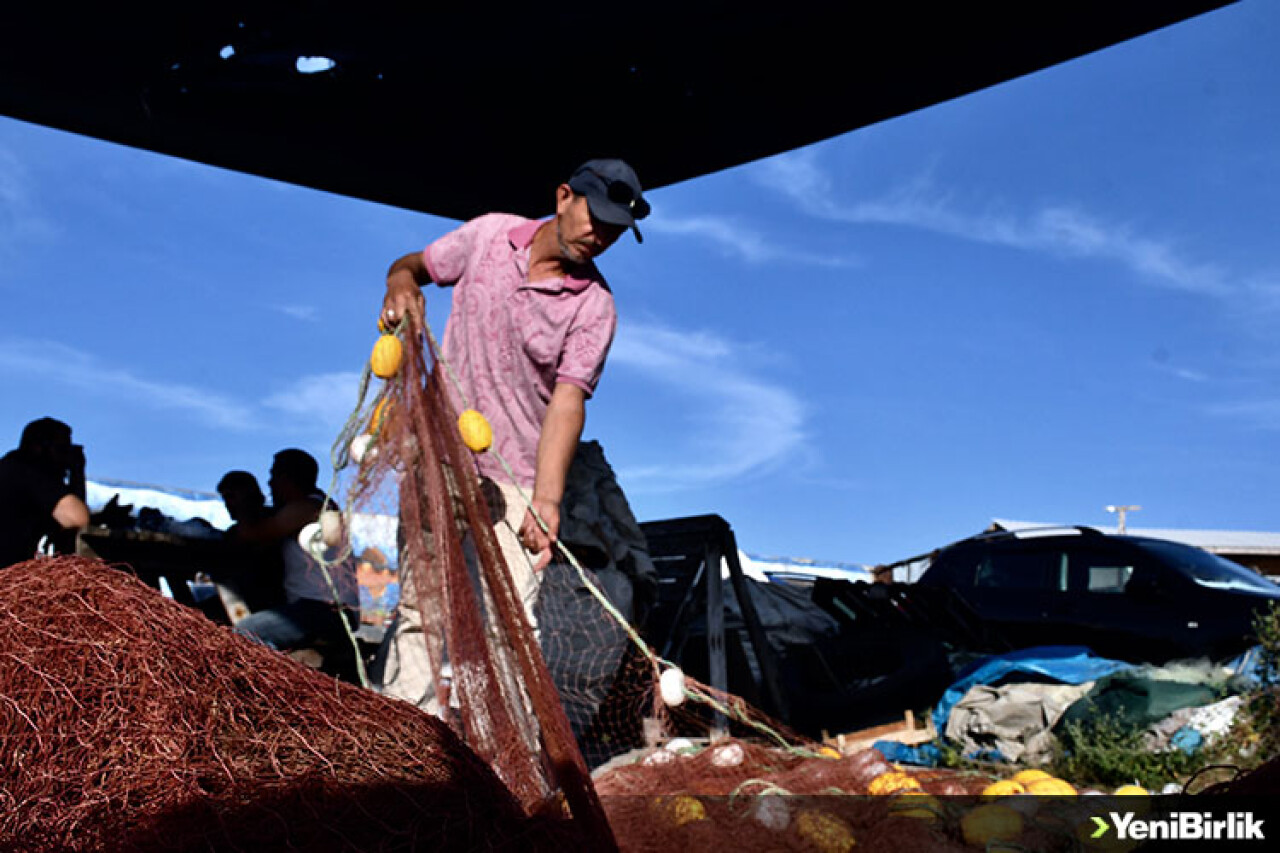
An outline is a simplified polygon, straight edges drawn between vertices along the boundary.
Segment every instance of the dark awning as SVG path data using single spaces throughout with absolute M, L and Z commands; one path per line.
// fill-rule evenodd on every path
M 73 7 L 27 1 L 0 11 L 0 111 L 13 117 L 253 174 L 459 219 L 492 209 L 544 214 L 553 187 L 578 162 L 595 155 L 631 159 L 648 187 L 662 186 L 791 149 L 1023 75 L 1226 4 L 1223 0 L 1041 0 L 1037 2 L 781 2 L 763 6 L 727 2 L 522 4 L 509 10 L 489 3 L 153 2 L 81 4 Z M 299 73 L 299 57 L 322 57 L 335 63 L 329 71 Z

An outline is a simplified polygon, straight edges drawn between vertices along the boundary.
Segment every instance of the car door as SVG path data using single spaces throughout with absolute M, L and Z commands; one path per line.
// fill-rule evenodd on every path
M 1068 554 L 1071 607 L 1067 617 L 1080 644 L 1089 646 L 1099 656 L 1135 662 L 1162 662 L 1182 655 L 1186 648 L 1188 592 L 1185 582 L 1166 566 L 1135 549 L 1103 544 L 1083 544 Z
M 1014 648 L 1065 643 L 1060 614 L 1067 590 L 1068 574 L 1063 552 L 1053 541 L 1045 539 L 1011 540 L 998 543 L 984 553 L 975 571 L 970 603 L 980 616 L 993 623 Z

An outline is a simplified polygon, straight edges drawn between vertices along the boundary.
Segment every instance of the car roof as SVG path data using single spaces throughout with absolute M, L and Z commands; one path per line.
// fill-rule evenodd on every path
M 935 555 L 948 551 L 986 546 L 994 544 L 1036 540 L 1068 540 L 1100 542 L 1126 547 L 1141 547 L 1148 544 L 1192 549 L 1196 547 L 1187 544 L 1155 537 L 1108 533 L 1091 527 L 1081 526 L 1050 526 L 1027 528 L 1011 531 L 1004 530 L 988 531 L 951 543 L 938 549 Z
M 1004 530 L 988 531 L 957 541 L 945 546 L 940 550 L 999 542 L 1051 538 L 1072 538 L 1076 537 L 1097 538 L 1132 538 L 1108 535 L 1094 528 L 1085 526 L 1047 526 L 1008 531 Z

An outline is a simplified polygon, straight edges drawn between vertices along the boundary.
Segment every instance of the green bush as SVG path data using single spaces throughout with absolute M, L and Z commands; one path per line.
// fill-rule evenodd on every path
M 1259 611 L 1255 616 L 1253 625 L 1260 649 L 1257 670 L 1258 686 L 1245 696 L 1243 712 L 1232 730 L 1230 739 L 1238 752 L 1245 751 L 1248 765 L 1253 766 L 1280 755 L 1280 606 L 1272 602 L 1265 611 Z
M 1189 755 L 1180 750 L 1150 752 L 1143 742 L 1143 731 L 1115 715 L 1101 713 L 1086 719 L 1066 724 L 1055 743 L 1048 772 L 1079 785 L 1091 785 L 1104 790 L 1135 783 L 1158 790 L 1168 781 L 1189 775 L 1204 765 L 1201 755 Z
M 1224 765 L 1245 771 L 1280 755 L 1280 606 L 1274 602 L 1255 616 L 1253 627 L 1259 649 L 1256 686 L 1243 695 L 1243 705 L 1230 731 L 1190 756 L 1178 750 L 1150 754 L 1142 746 L 1142 731 L 1113 716 L 1102 715 L 1066 725 L 1055 743 L 1051 772 L 1078 783 L 1111 786 L 1134 782 L 1157 788 L 1170 781 L 1184 782 L 1211 767 Z

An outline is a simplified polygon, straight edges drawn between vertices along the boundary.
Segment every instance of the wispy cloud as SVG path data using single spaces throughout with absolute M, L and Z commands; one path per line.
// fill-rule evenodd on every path
M 38 378 L 50 384 L 75 388 L 97 397 L 135 401 L 143 407 L 181 411 L 195 420 L 232 430 L 248 430 L 254 428 L 256 421 L 250 408 L 223 395 L 186 384 L 160 382 L 142 377 L 129 370 L 106 363 L 90 353 L 52 341 L 10 339 L 0 341 L 0 370 Z
M 1221 403 L 1208 408 L 1210 415 L 1225 419 L 1232 419 L 1249 428 L 1266 431 L 1280 430 L 1280 400 L 1272 399 L 1260 399 Z
M 306 322 L 316 322 L 319 318 L 319 308 L 313 305 L 298 305 L 274 305 L 270 307 L 276 311 L 294 319 Z
M 301 377 L 288 387 L 268 397 L 264 402 L 267 407 L 288 414 L 313 425 L 326 435 L 336 435 L 343 427 L 354 409 L 361 376 L 355 372 L 334 372 Z
M 610 357 L 611 365 L 632 369 L 684 396 L 689 402 L 687 421 L 694 425 L 691 434 L 681 441 L 671 437 L 657 443 L 669 449 L 670 461 L 646 466 L 624 467 L 621 475 L 631 488 L 652 492 L 705 486 L 738 479 L 773 468 L 799 451 L 805 436 L 805 409 L 798 397 L 787 388 L 752 373 L 748 349 L 710 333 L 686 331 L 651 323 L 628 322 L 621 324 Z
M 820 254 L 783 245 L 733 218 L 707 215 L 684 217 L 656 216 L 644 223 L 646 230 L 664 234 L 697 238 L 709 242 L 725 255 L 753 264 L 782 261 L 837 268 L 860 266 L 861 262 L 854 256 L 847 254 Z
M 37 379 L 49 385 L 77 389 L 93 397 L 127 401 L 141 408 L 175 411 L 203 425 L 240 432 L 286 428 L 292 431 L 304 428 L 329 437 L 338 433 L 353 410 L 361 376 L 354 372 L 337 372 L 304 376 L 258 402 L 245 402 L 228 395 L 191 385 L 159 381 L 139 375 L 136 371 L 114 365 L 91 353 L 50 340 L 12 339 L 0 340 L 0 376 L 7 373 Z
M 1123 223 L 1110 222 L 1075 207 L 1064 205 L 1048 206 L 1020 215 L 1002 211 L 977 211 L 961 209 L 949 195 L 939 190 L 927 176 L 891 191 L 882 198 L 848 203 L 837 198 L 829 175 L 822 170 L 814 150 L 808 149 L 763 161 L 752 171 L 756 181 L 785 195 L 807 213 L 819 218 L 852 224 L 892 225 L 931 231 L 964 240 L 1059 255 L 1110 261 L 1123 265 L 1151 284 L 1217 297 L 1229 296 L 1237 290 L 1218 265 L 1188 261 L 1167 241 L 1141 235 Z
M 1202 371 L 1186 368 L 1167 366 L 1160 366 L 1159 369 L 1168 374 L 1184 381 L 1195 383 L 1206 383 L 1210 381 L 1210 377 Z
M 40 215 L 25 167 L 10 150 L 0 147 L 0 256 L 8 252 L 18 242 L 46 237 L 54 231 L 52 224 Z

